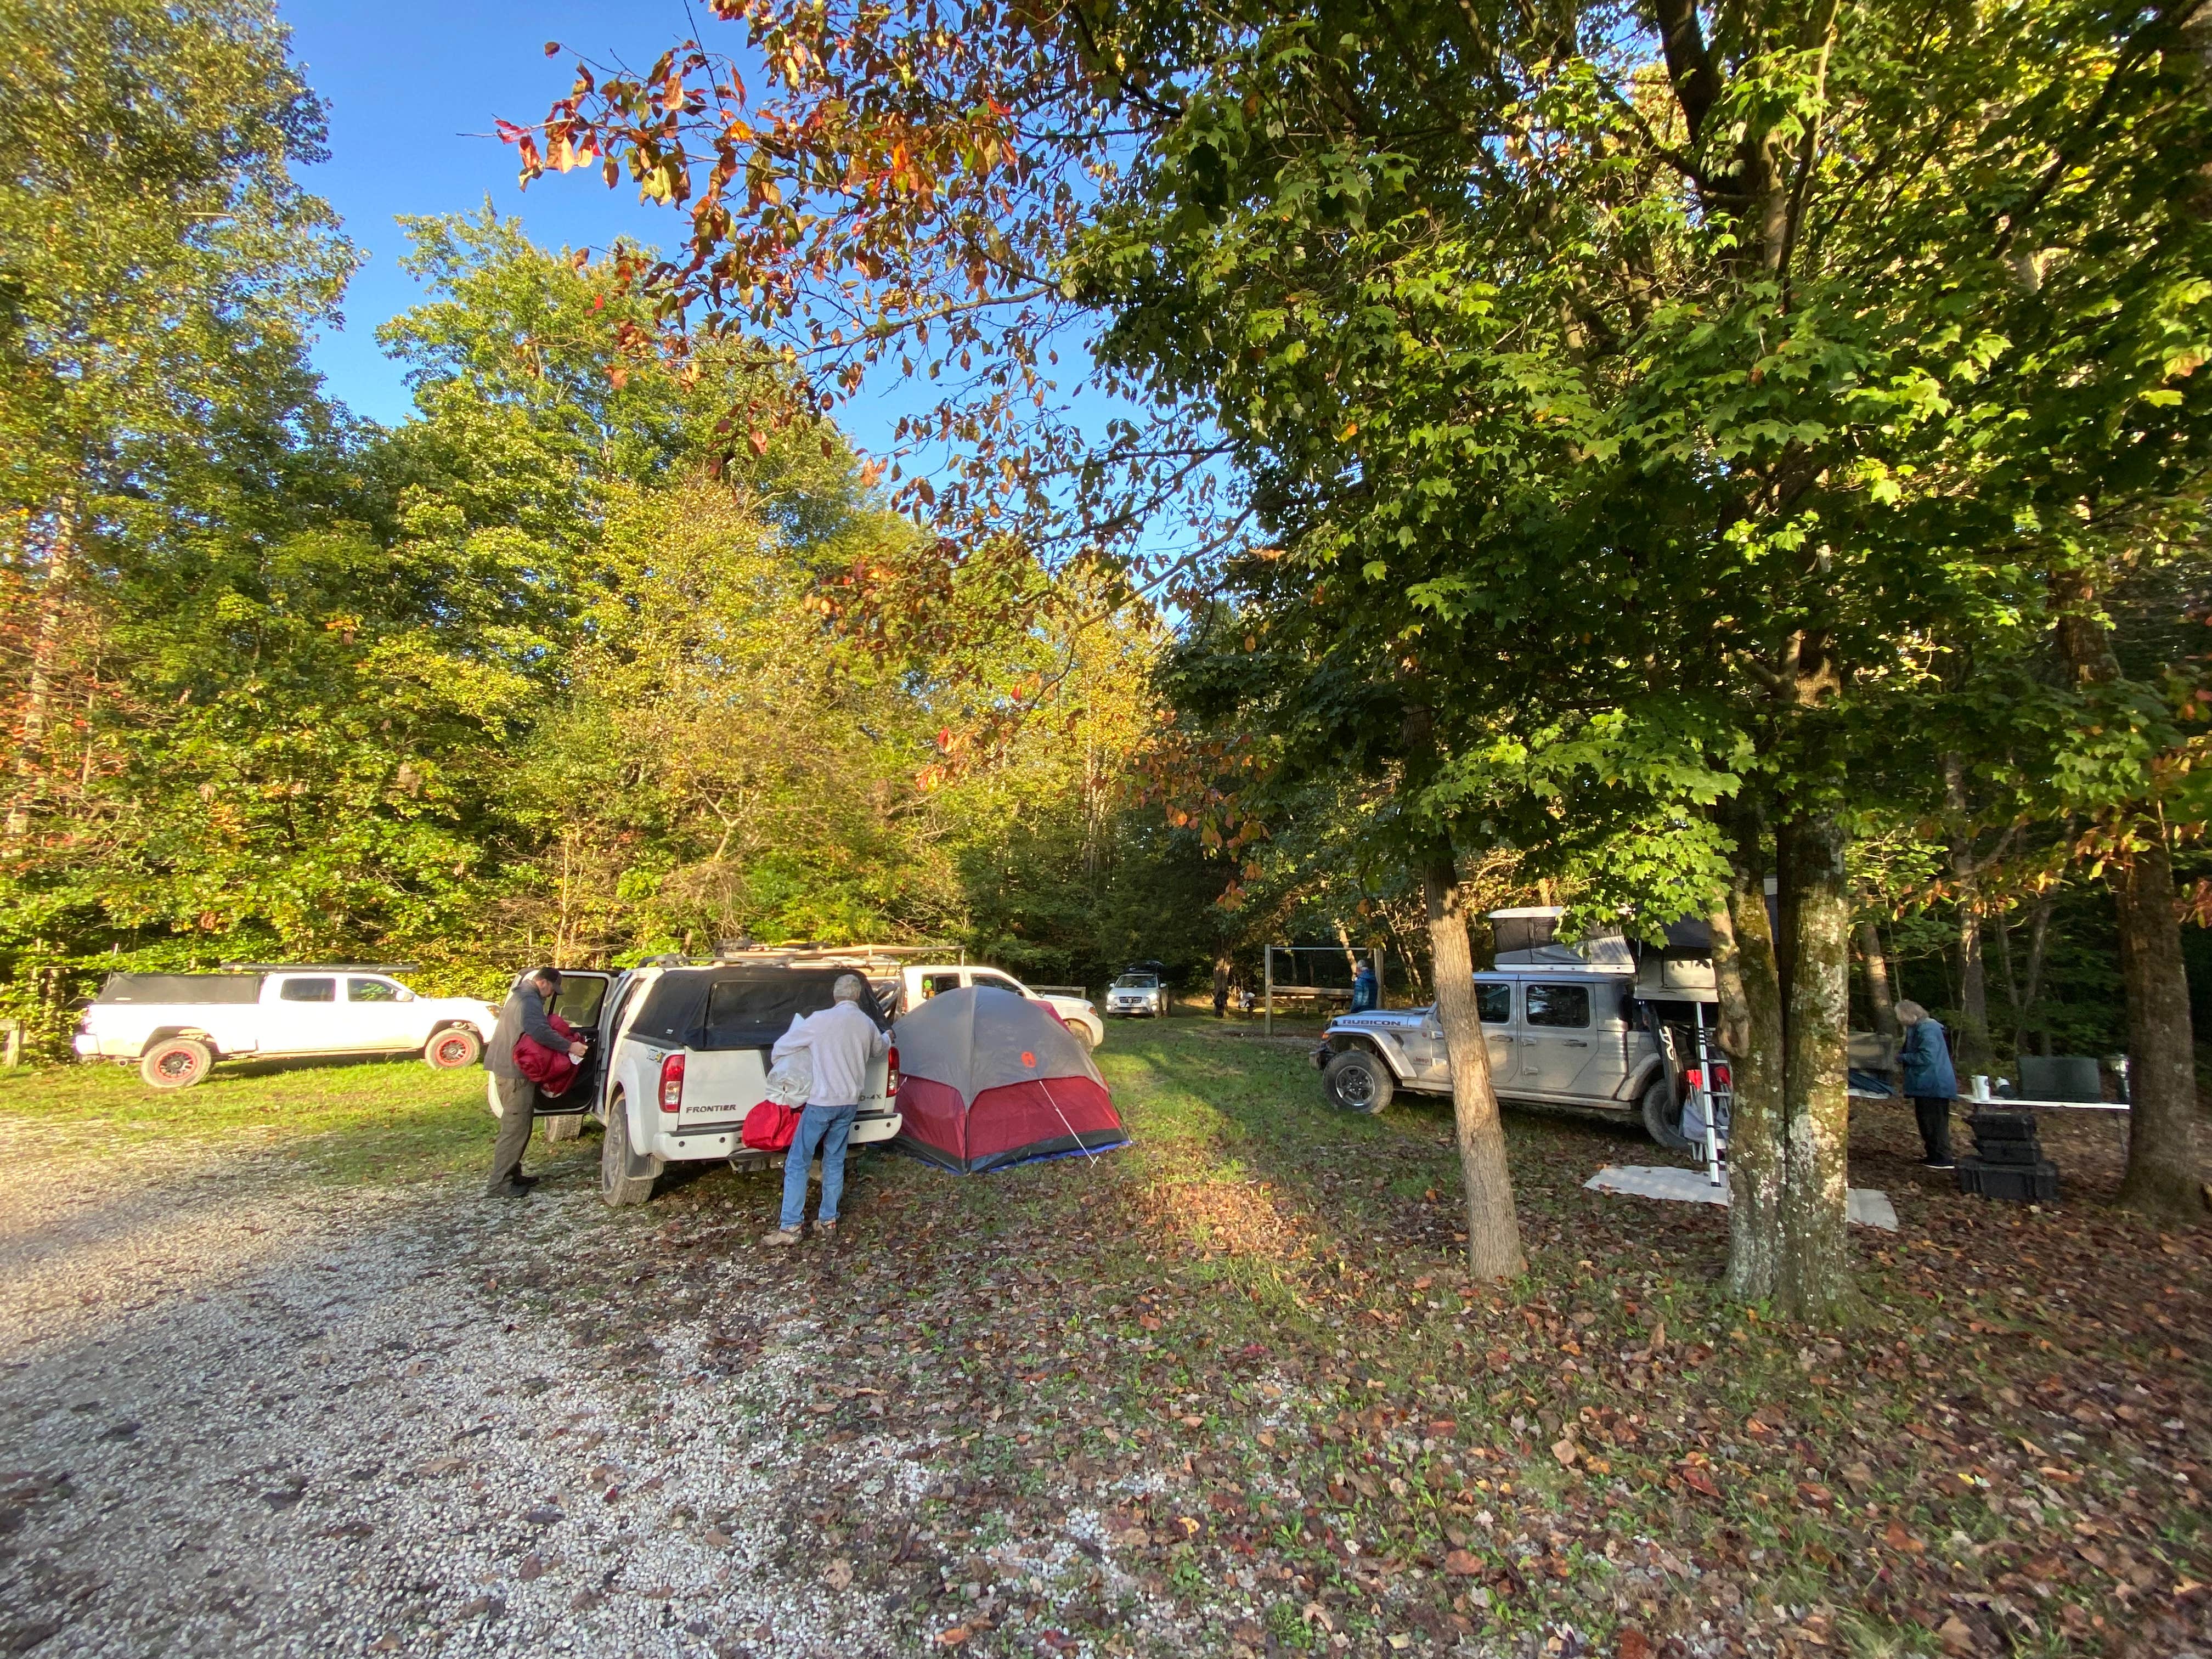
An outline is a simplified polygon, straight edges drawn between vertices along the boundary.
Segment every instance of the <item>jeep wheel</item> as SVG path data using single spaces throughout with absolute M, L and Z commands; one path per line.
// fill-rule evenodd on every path
M 204 1042 L 192 1038 L 173 1037 L 155 1043 L 143 1054 L 139 1069 L 142 1079 L 148 1086 L 159 1090 L 177 1090 L 196 1085 L 208 1076 L 214 1060 L 213 1050 Z
M 1683 1102 L 1675 1096 L 1671 1082 L 1662 1075 L 1646 1088 L 1641 1098 L 1641 1115 L 1648 1133 L 1657 1145 L 1668 1151 L 1679 1152 L 1689 1150 L 1692 1144 L 1680 1129 Z
M 603 1200 L 611 1206 L 629 1206 L 646 1204 L 653 1195 L 654 1178 L 648 1166 L 644 1174 L 633 1173 L 633 1165 L 641 1161 L 632 1156 L 625 1098 L 619 1092 L 610 1101 L 601 1154 L 600 1191 Z
M 445 1029 L 434 1034 L 424 1046 L 422 1057 L 433 1069 L 443 1071 L 458 1070 L 476 1064 L 482 1054 L 482 1042 L 471 1029 L 456 1026 Z
M 1324 1092 L 1330 1104 L 1342 1110 L 1364 1115 L 1380 1114 L 1389 1103 L 1395 1092 L 1395 1081 L 1386 1065 L 1376 1056 L 1364 1049 L 1352 1048 L 1338 1053 L 1323 1069 Z

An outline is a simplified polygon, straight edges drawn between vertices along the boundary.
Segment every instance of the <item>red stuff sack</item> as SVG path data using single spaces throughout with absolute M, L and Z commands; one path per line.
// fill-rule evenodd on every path
M 741 1139 L 745 1148 L 769 1152 L 787 1151 L 793 1142 L 801 1114 L 796 1109 L 772 1100 L 763 1100 L 749 1111 L 744 1121 Z

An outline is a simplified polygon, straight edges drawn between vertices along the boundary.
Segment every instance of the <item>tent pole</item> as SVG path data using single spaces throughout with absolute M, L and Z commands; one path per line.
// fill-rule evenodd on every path
M 1273 986 L 1272 957 L 1273 946 L 1270 944 L 1265 946 L 1265 1004 L 1264 1034 L 1271 1037 L 1273 1007 Z

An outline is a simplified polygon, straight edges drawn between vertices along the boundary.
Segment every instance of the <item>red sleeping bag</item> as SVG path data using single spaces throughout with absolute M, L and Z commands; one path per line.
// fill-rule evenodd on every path
M 515 1066 L 523 1076 L 537 1085 L 542 1097 L 557 1097 L 563 1094 L 577 1074 L 577 1064 L 565 1050 L 553 1050 L 525 1034 L 516 1038 L 513 1052 Z M 550 1015 L 548 1022 L 564 1041 L 575 1041 L 575 1031 L 560 1015 Z

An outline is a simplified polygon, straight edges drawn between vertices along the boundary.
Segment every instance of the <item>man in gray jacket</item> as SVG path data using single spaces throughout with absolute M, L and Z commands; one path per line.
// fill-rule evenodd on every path
M 562 1038 L 550 1024 L 549 1013 L 560 989 L 562 975 L 550 965 L 517 980 L 501 1011 L 484 1054 L 484 1063 L 495 1077 L 501 1105 L 501 1121 L 487 1196 L 525 1197 L 537 1179 L 521 1174 L 521 1164 L 533 1124 L 538 1102 L 538 1086 L 518 1069 L 513 1053 L 518 1038 L 526 1036 L 556 1054 L 564 1049 L 580 1063 L 586 1052 L 584 1043 Z

